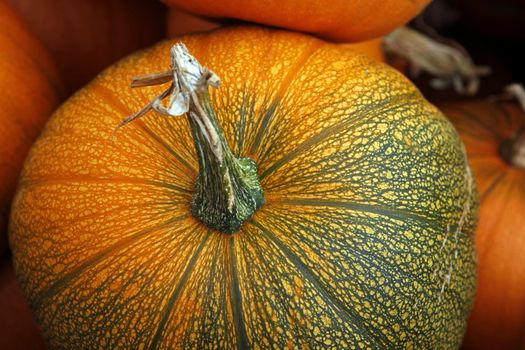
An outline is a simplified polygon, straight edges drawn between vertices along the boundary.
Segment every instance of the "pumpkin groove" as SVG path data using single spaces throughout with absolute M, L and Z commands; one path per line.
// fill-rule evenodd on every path
M 472 234 L 476 219 L 477 197 L 458 136 L 447 120 L 398 72 L 342 46 L 327 44 L 309 36 L 266 29 L 240 27 L 182 38 L 198 60 L 222 77 L 222 87 L 209 92 L 215 112 L 233 154 L 255 160 L 266 202 L 234 235 L 211 230 L 189 213 L 199 163 L 187 118 L 168 118 L 150 113 L 112 134 L 122 117 L 138 111 L 164 88 L 156 86 L 130 90 L 128 78 L 164 70 L 169 64 L 167 54 L 173 42 L 165 42 L 130 57 L 110 68 L 58 110 L 29 155 L 13 208 L 10 233 L 16 268 L 25 292 L 51 346 L 59 348 L 301 348 L 458 348 L 475 289 L 475 260 Z M 446 241 L 447 227 L 458 236 Z

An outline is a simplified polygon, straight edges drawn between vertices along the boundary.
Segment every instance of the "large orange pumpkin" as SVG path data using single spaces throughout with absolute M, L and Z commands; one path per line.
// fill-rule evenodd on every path
M 346 47 L 291 32 L 241 27 L 181 38 L 196 58 L 220 76 L 223 84 L 209 95 L 207 89 L 187 90 L 188 84 L 218 83 L 214 75 L 197 67 L 194 59 L 186 57 L 184 70 L 176 70 L 181 93 L 169 113 L 184 111 L 184 97 L 191 97 L 189 117 L 168 117 L 150 113 L 112 133 L 124 116 L 135 113 L 167 87 L 157 86 L 129 89 L 130 77 L 169 69 L 171 41 L 163 42 L 149 50 L 135 54 L 107 70 L 58 110 L 29 155 L 13 207 L 10 234 L 16 269 L 25 292 L 52 348 L 328 348 L 401 348 L 450 349 L 459 347 L 475 291 L 475 261 L 473 233 L 477 210 L 475 187 L 459 137 L 449 122 L 400 73 Z M 167 75 L 149 76 L 149 81 L 166 81 Z
M 199 15 L 222 18 L 233 18 L 301 31 L 313 33 L 332 40 L 343 41 L 360 41 L 379 37 L 404 24 L 419 13 L 432 0 L 412 0 L 406 1 L 386 0 L 361 0 L 357 1 L 339 0 L 327 1 L 311 0 L 269 0 L 259 1 L 225 0 L 220 1 L 212 0 L 162 0 L 166 3 Z
M 60 101 L 62 92 L 56 71 L 48 55 L 17 17 L 0 0 L 0 150 L 0 255 L 5 251 L 7 244 L 7 225 L 8 211 L 25 155 L 46 121 Z
M 3 0 L 19 13 L 53 56 L 68 90 L 72 92 L 82 86 L 94 77 L 102 70 L 118 59 L 138 49 L 152 44 L 163 37 L 165 25 L 165 12 L 162 5 L 156 1 L 147 0 Z
M 474 308 L 469 321 L 465 342 L 464 349 L 525 349 L 525 157 L 525 114 L 516 103 L 477 101 L 443 105 L 442 109 L 458 129 L 465 143 L 470 162 L 477 180 L 481 197 L 480 220 L 476 238 L 479 262 L 479 286 Z M 521 157 L 516 155 L 521 148 Z
M 20 289 L 16 280 L 13 268 L 5 255 L 0 261 L 0 349 L 11 350 L 34 350 L 45 349 L 45 344 L 38 330 L 29 308 Z

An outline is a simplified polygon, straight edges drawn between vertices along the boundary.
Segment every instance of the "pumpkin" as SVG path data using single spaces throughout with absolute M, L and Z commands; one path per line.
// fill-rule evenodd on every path
M 167 28 L 167 36 L 170 38 L 176 37 L 185 34 L 213 30 L 221 26 L 221 23 L 198 17 L 188 13 L 172 8 L 168 11 Z M 367 55 L 381 62 L 385 62 L 385 57 L 383 51 L 383 37 L 366 41 L 348 44 L 342 44 Z
M 59 79 L 49 56 L 34 38 L 20 20 L 0 0 L 0 89 L 2 93 L 0 97 L 0 245 L 0 256 L 7 248 L 7 224 L 8 212 L 15 189 L 17 180 L 24 158 L 32 143 L 38 135 L 46 120 L 58 104 L 63 94 Z
M 468 101 L 447 104 L 442 106 L 443 111 L 457 127 L 465 143 L 467 151 L 480 191 L 480 219 L 476 239 L 479 261 L 478 292 L 466 335 L 464 349 L 520 349 L 525 347 L 525 269 L 522 262 L 525 261 L 525 219 L 523 215 L 525 211 L 525 114 L 518 105 L 511 102 Z M 522 156 L 516 156 L 520 148 Z
M 315 0 L 276 0 L 254 1 L 230 0 L 217 1 L 211 0 L 162 0 L 166 3 L 195 14 L 211 17 L 222 18 L 231 18 L 312 33 L 331 40 L 342 41 L 361 41 L 380 37 L 406 23 L 420 12 L 432 0 L 414 0 L 410 1 L 380 0 L 355 1 L 337 0 L 328 3 Z
M 197 32 L 206 31 L 217 28 L 221 25 L 221 23 L 210 20 L 203 18 L 172 8 L 168 10 L 166 32 L 168 37 L 174 37 L 179 36 L 185 34 Z
M 475 291 L 476 268 L 473 235 L 477 212 L 476 189 L 459 137 L 452 126 L 400 73 L 350 49 L 297 33 L 250 27 L 236 27 L 181 38 L 196 58 L 189 57 L 182 47 L 169 40 L 131 56 L 112 67 L 65 103 L 54 115 L 28 157 L 13 206 L 9 231 L 16 269 L 23 288 L 51 346 L 55 348 L 397 348 L 401 347 L 448 349 L 459 347 Z M 166 113 L 181 114 L 189 108 L 189 117 L 170 118 L 151 112 L 114 132 L 116 125 L 127 115 L 126 122 L 145 113 L 144 104 Z M 173 72 L 179 82 L 170 88 L 149 84 L 169 81 Z M 129 89 L 129 78 L 141 75 L 133 84 L 144 88 Z M 167 108 L 157 101 L 172 92 Z M 221 87 L 208 93 L 205 82 L 218 87 L 220 77 Z M 170 68 L 170 51 L 174 68 L 166 73 L 147 75 Z
M 162 5 L 155 1 L 141 0 L 30 0 L 3 0 L 25 19 L 29 26 L 42 42 L 52 55 L 69 92 L 73 92 L 96 76 L 100 71 L 108 66 L 116 60 L 130 53 L 135 50 L 152 44 L 164 36 L 165 12 Z
M 373 39 L 366 41 L 347 44 L 340 44 L 346 46 L 351 49 L 357 51 L 370 57 L 374 59 L 379 62 L 386 62 L 385 56 L 383 50 L 383 38 L 379 38 L 377 39 Z
M 45 345 L 43 340 L 32 317 L 29 307 L 26 302 L 16 280 L 12 264 L 4 257 L 0 262 L 0 348 L 12 350 L 25 350 L 29 349 L 34 350 L 45 349 Z

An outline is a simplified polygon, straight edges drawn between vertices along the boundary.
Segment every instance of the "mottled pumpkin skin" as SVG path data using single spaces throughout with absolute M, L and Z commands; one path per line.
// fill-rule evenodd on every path
M 456 126 L 464 142 L 480 192 L 480 219 L 476 237 L 479 265 L 478 291 L 472 314 L 469 321 L 463 349 L 525 349 L 525 343 L 525 246 L 525 170 L 505 161 L 501 152 L 502 143 L 510 139 L 519 130 L 525 129 L 525 114 L 516 103 L 504 102 L 472 101 L 442 105 L 443 111 Z
M 62 89 L 54 65 L 46 52 L 24 25 L 20 19 L 11 12 L 4 3 L 0 0 L 0 149 L 0 255 L 7 249 L 7 222 L 9 209 L 24 159 L 32 143 L 38 135 L 47 119 L 58 105 L 62 95 Z
M 406 23 L 420 12 L 432 0 L 362 0 L 358 1 L 334 0 L 327 2 L 315 0 L 271 0 L 257 1 L 235 0 L 163 0 L 166 4 L 175 6 L 195 14 L 212 17 L 223 18 L 231 18 L 312 33 L 331 40 L 350 42 L 361 41 L 380 37 Z
M 252 157 L 256 162 L 267 203 L 233 235 L 211 231 L 191 216 L 189 207 L 198 165 L 187 120 L 150 114 L 110 136 L 122 117 L 132 114 L 162 90 L 162 86 L 133 90 L 128 87 L 131 76 L 165 70 L 169 65 L 170 40 L 128 58 L 101 74 L 95 81 L 70 99 L 54 116 L 29 155 L 14 204 L 10 232 L 16 268 L 23 287 L 51 345 L 58 348 L 336 348 L 414 348 L 451 349 L 459 346 L 474 296 L 476 267 L 472 234 L 477 214 L 476 191 L 458 135 L 449 122 L 399 73 L 349 49 L 300 34 L 247 27 L 223 30 L 181 38 L 195 57 L 221 77 L 223 85 L 210 93 L 213 104 L 233 154 Z

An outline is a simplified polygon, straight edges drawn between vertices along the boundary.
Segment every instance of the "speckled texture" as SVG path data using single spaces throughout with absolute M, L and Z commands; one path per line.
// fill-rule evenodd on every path
M 111 139 L 111 132 L 124 116 L 134 113 L 163 88 L 129 89 L 129 77 L 164 70 L 169 66 L 169 41 L 120 62 L 70 99 L 54 116 L 28 158 L 14 206 L 10 232 L 16 268 L 24 289 L 51 345 L 56 348 L 200 348 L 296 348 L 451 349 L 459 346 L 475 290 L 475 260 L 473 234 L 477 212 L 476 190 L 459 138 L 447 120 L 399 73 L 354 52 L 301 34 L 240 27 L 182 39 L 197 59 L 221 76 L 222 87 L 212 92 L 212 102 L 234 155 L 253 157 L 258 166 L 266 203 L 235 235 L 212 232 L 191 216 L 189 208 L 197 164 L 187 120 L 150 114 L 122 129 Z

